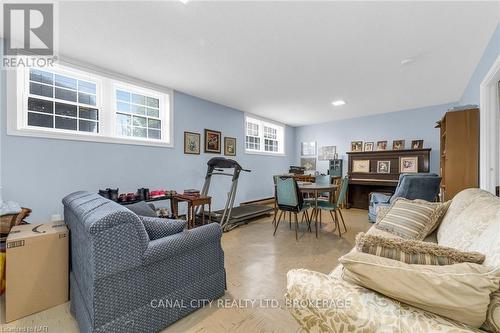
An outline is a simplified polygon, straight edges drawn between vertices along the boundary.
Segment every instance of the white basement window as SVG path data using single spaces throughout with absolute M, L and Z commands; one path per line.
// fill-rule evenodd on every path
M 79 70 L 65 66 L 58 65 L 52 68 L 19 68 L 17 75 L 17 111 L 14 115 L 16 119 L 9 119 L 9 129 L 8 134 L 78 140 L 162 146 L 172 146 L 171 109 L 172 91 L 158 91 L 135 85 L 105 76 Z
M 246 116 L 245 132 L 245 147 L 247 153 L 257 153 L 281 155 L 284 155 L 284 126 L 271 122 L 248 116 Z

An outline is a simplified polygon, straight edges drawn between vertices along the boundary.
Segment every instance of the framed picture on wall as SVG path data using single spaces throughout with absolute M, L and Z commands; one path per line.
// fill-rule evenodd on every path
M 184 153 L 187 154 L 195 154 L 199 155 L 200 153 L 200 137 L 201 137 L 199 133 L 189 132 L 185 131 L 184 134 Z
M 331 160 L 335 159 L 336 151 L 336 146 L 323 146 L 319 148 L 318 159 L 319 160 L 323 161 L 327 160 Z
M 316 142 L 314 141 L 310 141 L 312 142 L 302 142 L 301 145 L 301 156 L 316 156 Z
M 418 156 L 414 156 L 410 157 L 400 157 L 400 173 L 417 173 L 418 171 Z
M 377 161 L 377 173 L 380 173 L 385 174 L 390 173 L 390 168 L 391 162 L 389 161 Z
M 220 154 L 221 152 L 221 133 L 222 132 L 213 130 L 205 129 L 205 133 L 204 131 L 205 137 L 205 153 L 215 153 Z
M 305 167 L 305 171 L 315 171 L 316 169 L 316 158 L 301 158 L 301 167 Z
M 353 163 L 352 172 L 355 173 L 369 173 L 370 171 L 370 160 L 353 160 L 352 163 Z
M 374 142 L 365 142 L 364 145 L 364 151 L 368 151 L 369 152 L 374 150 Z
M 236 156 L 236 138 L 230 137 L 224 137 L 224 155 L 229 156 Z
M 378 141 L 377 144 L 377 151 L 383 151 L 387 150 L 387 143 L 389 142 L 385 141 Z

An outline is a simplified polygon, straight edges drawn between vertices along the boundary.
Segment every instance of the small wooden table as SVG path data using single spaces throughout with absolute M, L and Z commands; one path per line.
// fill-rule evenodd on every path
M 196 227 L 196 212 L 199 206 L 200 208 L 201 206 L 202 225 L 206 224 L 205 223 L 205 215 L 204 213 L 205 205 L 208 205 L 208 223 L 210 223 L 211 207 L 211 196 L 193 196 L 180 194 L 176 194 L 173 198 L 173 215 L 178 219 L 178 202 L 188 202 L 188 208 L 186 217 L 188 228 L 189 229 Z

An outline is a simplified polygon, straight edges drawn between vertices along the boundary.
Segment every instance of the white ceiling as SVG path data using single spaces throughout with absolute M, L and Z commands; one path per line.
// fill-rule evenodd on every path
M 164 2 L 61 2 L 60 7 L 60 54 L 110 70 L 162 85 L 216 102 L 295 126 L 458 101 L 462 94 L 499 20 L 500 2 L 282 2 L 189 2 L 186 6 L 178 1 Z M 333 107 L 330 102 L 337 99 L 346 99 L 346 106 Z M 401 60 L 414 57 L 414 62 L 402 67 Z

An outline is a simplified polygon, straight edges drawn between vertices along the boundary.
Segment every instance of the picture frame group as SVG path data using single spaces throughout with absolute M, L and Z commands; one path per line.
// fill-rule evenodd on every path
M 222 133 L 219 131 L 208 129 L 204 129 L 204 152 L 206 153 L 221 154 L 222 138 Z M 184 134 L 184 154 L 201 155 L 201 135 L 200 133 L 185 131 Z M 232 137 L 224 137 L 224 156 L 236 156 L 237 147 L 236 144 L 236 138 Z
M 351 143 L 351 152 L 362 152 L 379 151 L 383 151 L 387 150 L 388 144 L 387 139 L 382 141 L 373 142 L 353 141 Z M 392 145 L 392 150 L 406 150 L 406 140 L 400 139 L 402 140 L 393 140 Z M 416 149 L 423 149 L 424 140 L 421 139 L 417 140 L 411 140 L 411 149 L 415 150 Z
M 419 170 L 418 165 L 418 156 L 408 156 L 404 157 L 399 157 L 399 173 L 418 173 Z M 352 161 L 352 173 L 371 173 L 371 160 L 358 160 L 356 159 Z M 374 173 L 381 174 L 385 174 L 394 173 L 398 171 L 391 170 L 391 160 L 376 160 L 376 170 Z

